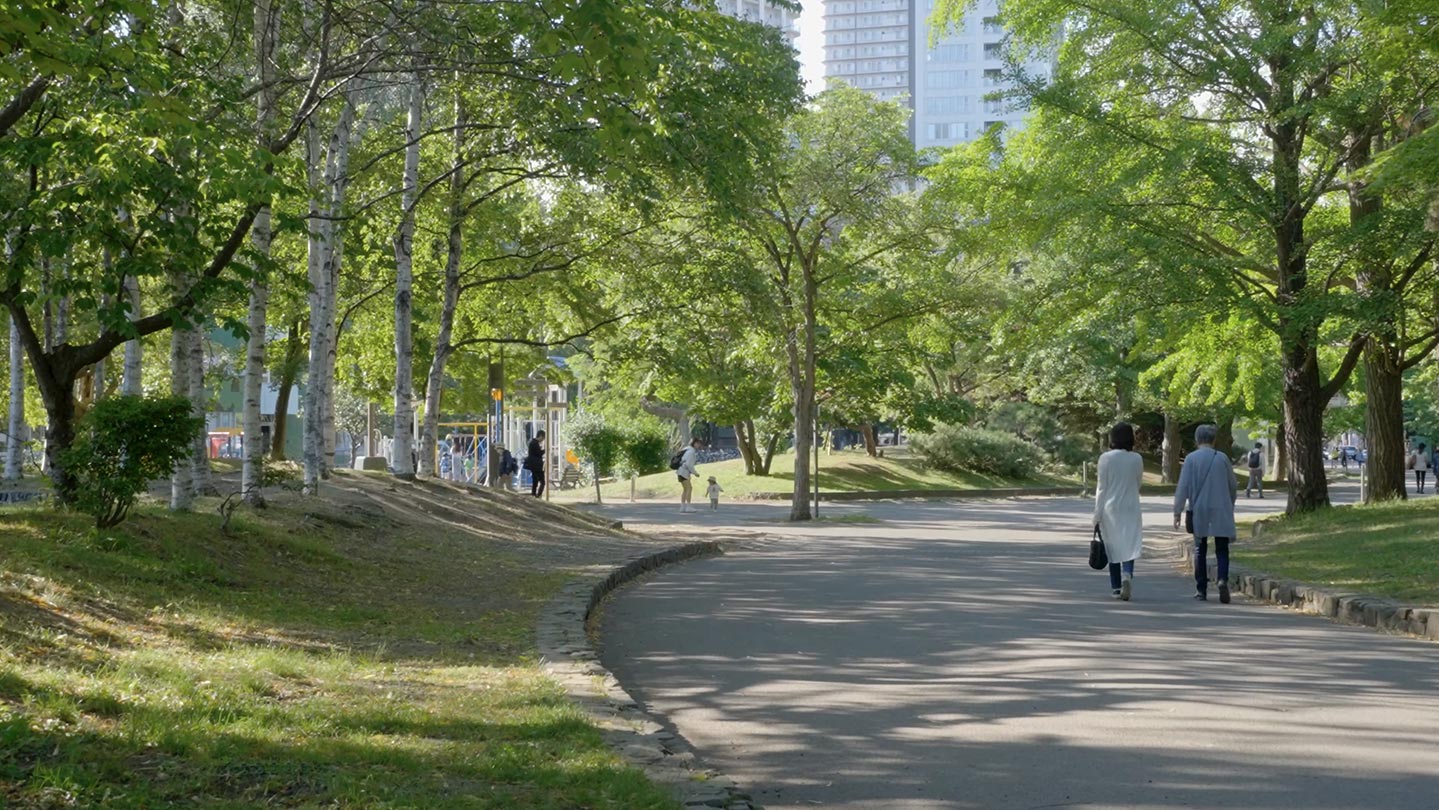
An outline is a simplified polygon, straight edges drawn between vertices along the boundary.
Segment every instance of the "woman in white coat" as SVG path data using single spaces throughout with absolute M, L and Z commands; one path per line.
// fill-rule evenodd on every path
M 1143 472 L 1142 456 L 1134 451 L 1134 430 L 1130 424 L 1121 422 L 1115 425 L 1110 434 L 1110 450 L 1101 455 L 1098 462 L 1094 522 L 1101 534 L 1109 561 L 1109 573 L 1112 592 L 1116 598 L 1127 601 L 1131 598 L 1134 563 L 1142 554 L 1142 521 L 1140 490 Z

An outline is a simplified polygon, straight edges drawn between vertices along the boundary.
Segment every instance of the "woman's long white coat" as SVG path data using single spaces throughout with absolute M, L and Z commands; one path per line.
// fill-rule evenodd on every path
M 1094 523 L 1099 525 L 1109 559 L 1113 563 L 1139 559 L 1142 551 L 1142 517 L 1140 497 L 1140 486 L 1143 474 L 1143 461 L 1139 453 L 1116 449 L 1103 453 L 1098 462 Z

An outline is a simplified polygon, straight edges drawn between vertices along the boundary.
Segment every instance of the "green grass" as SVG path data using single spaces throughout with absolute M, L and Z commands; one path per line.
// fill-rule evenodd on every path
M 1439 499 L 1323 509 L 1316 513 L 1270 520 L 1259 538 L 1243 541 L 1236 553 L 1244 564 L 1265 572 L 1311 584 L 1380 595 L 1415 604 L 1439 605 L 1439 543 L 1434 540 L 1439 521 Z
M 313 501 L 238 517 L 232 536 L 219 536 L 215 514 L 170 516 L 150 506 L 116 530 L 95 532 L 84 518 L 36 509 L 0 510 L 0 806 L 15 808 L 304 807 L 383 808 L 674 808 L 668 795 L 616 759 L 559 689 L 533 663 L 532 628 L 538 610 L 570 575 L 563 570 L 539 570 L 512 547 L 446 527 L 358 521 L 343 509 L 325 511 Z
M 1029 486 L 1036 487 L 1074 484 L 1078 482 L 1038 473 L 1032 478 L 1017 480 L 975 473 L 954 474 L 926 467 L 919 458 L 903 449 L 885 448 L 885 458 L 871 458 L 860 449 L 847 450 L 831 454 L 822 452 L 818 463 L 821 492 L 884 491 L 1004 488 Z M 794 453 L 781 453 L 774 457 L 769 476 L 746 476 L 742 459 L 700 465 L 695 498 L 702 499 L 708 476 L 715 476 L 723 491 L 722 499 L 743 498 L 752 493 L 789 493 L 793 491 Z M 679 491 L 675 473 L 667 471 L 638 478 L 635 483 L 636 496 L 643 499 L 675 497 Z M 601 485 L 605 500 L 623 500 L 629 498 L 630 484 L 627 480 Z M 573 499 L 592 500 L 593 485 L 555 494 Z

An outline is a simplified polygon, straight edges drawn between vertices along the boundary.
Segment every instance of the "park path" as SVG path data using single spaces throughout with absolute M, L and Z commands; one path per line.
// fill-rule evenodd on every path
M 1237 599 L 1229 606 L 1191 601 L 1192 582 L 1174 569 L 1163 543 L 1151 542 L 1139 566 L 1134 602 L 1111 600 L 1105 575 L 1088 570 L 1083 558 L 1090 503 L 1076 499 L 1020 499 L 1011 501 L 894 503 L 824 506 L 827 515 L 869 514 L 882 523 L 783 525 L 783 509 L 772 504 L 728 505 L 719 514 L 677 515 L 671 505 L 647 504 L 604 507 L 625 522 L 762 533 L 768 537 L 726 555 L 673 567 L 617 595 L 604 612 L 603 658 L 633 695 L 690 741 L 708 764 L 735 778 L 770 810 L 824 807 L 853 810 L 953 810 L 959 808 L 1315 808 L 1439 808 L 1439 645 L 1382 635 Z M 1155 534 L 1169 518 L 1166 499 L 1146 499 L 1147 531 Z M 1251 514 L 1283 507 L 1272 499 L 1239 502 Z

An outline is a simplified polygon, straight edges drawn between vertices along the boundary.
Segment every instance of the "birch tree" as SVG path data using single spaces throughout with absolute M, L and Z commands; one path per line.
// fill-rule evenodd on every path
M 393 241 L 396 271 L 396 289 L 394 299 L 395 372 L 394 391 L 394 437 L 392 445 L 391 465 L 398 478 L 413 478 L 415 473 L 413 456 L 412 427 L 414 419 L 413 398 L 413 337 L 412 310 L 415 207 L 418 200 L 418 185 L 421 145 L 420 136 L 425 95 L 425 88 L 421 77 L 417 71 L 408 77 L 408 107 L 406 119 L 404 165 L 401 181 L 401 220 Z

